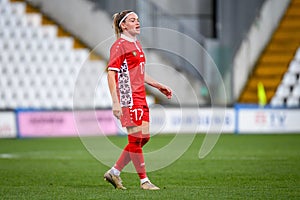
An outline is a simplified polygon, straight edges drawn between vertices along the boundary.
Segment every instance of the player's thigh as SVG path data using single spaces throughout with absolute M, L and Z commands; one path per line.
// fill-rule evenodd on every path
M 149 134 L 149 122 L 147 121 L 143 121 L 142 124 L 142 134 Z
M 143 130 L 142 125 L 138 126 L 134 126 L 126 127 L 128 135 L 129 134 L 134 134 L 132 133 L 142 132 L 142 128 Z
M 129 134 L 136 133 L 141 131 L 143 135 L 144 134 L 149 134 L 149 122 L 147 121 L 142 121 L 142 125 L 140 126 L 136 126 L 126 127 L 127 129 L 127 133 Z

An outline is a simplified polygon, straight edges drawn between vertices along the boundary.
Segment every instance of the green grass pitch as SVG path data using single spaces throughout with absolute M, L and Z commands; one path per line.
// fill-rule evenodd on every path
M 193 143 L 183 156 L 171 165 L 163 169 L 148 174 L 154 183 L 161 187 L 161 191 L 142 191 L 139 187 L 139 181 L 136 174 L 122 172 L 122 178 L 128 190 L 124 191 L 116 190 L 101 177 L 108 168 L 101 163 L 88 153 L 79 138 L 26 139 L 0 139 L 0 199 L 107 199 L 115 199 L 119 200 L 134 199 L 300 199 L 300 134 L 290 135 L 281 135 L 222 135 L 211 153 L 205 159 L 199 160 L 198 153 L 204 135 L 197 135 Z M 145 151 L 167 144 L 175 135 L 159 135 L 152 138 L 146 147 Z M 126 144 L 126 137 L 110 137 L 111 141 L 120 146 Z

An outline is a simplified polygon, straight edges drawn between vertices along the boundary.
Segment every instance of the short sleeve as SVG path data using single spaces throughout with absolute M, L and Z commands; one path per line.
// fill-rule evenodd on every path
M 115 71 L 119 71 L 123 62 L 124 62 L 125 56 L 125 55 L 123 51 L 122 44 L 120 40 L 117 40 L 112 46 L 110 50 L 110 57 L 108 65 L 108 70 Z

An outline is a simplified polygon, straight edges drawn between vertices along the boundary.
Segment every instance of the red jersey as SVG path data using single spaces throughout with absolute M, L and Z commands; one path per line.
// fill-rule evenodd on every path
M 108 65 L 108 70 L 117 71 L 116 78 L 116 87 L 121 107 L 130 107 L 134 105 L 147 105 L 146 100 L 146 93 L 144 84 L 145 58 L 144 52 L 142 51 L 142 47 L 139 41 L 130 38 L 122 34 L 120 38 L 115 41 L 110 50 L 110 59 Z

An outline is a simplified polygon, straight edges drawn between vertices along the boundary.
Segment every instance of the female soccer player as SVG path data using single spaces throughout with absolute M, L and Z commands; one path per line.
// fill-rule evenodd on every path
M 108 65 L 108 83 L 113 103 L 112 108 L 114 116 L 120 120 L 123 127 L 126 127 L 128 135 L 128 143 L 123 150 L 119 158 L 113 167 L 104 174 L 104 179 L 112 184 L 116 189 L 126 189 L 122 184 L 120 174 L 123 169 L 131 160 L 140 179 L 141 188 L 147 190 L 158 190 L 160 188 L 151 183 L 146 173 L 143 153 L 142 148 L 150 139 L 149 128 L 149 109 L 146 100 L 145 83 L 158 89 L 170 99 L 172 96 L 172 90 L 168 87 L 158 82 L 145 73 L 145 56 L 140 43 L 136 38 L 140 33 L 140 25 L 138 15 L 134 12 L 130 10 L 126 10 L 119 13 L 114 14 L 113 19 L 113 24 L 117 39 L 112 46 L 110 50 L 110 59 Z

